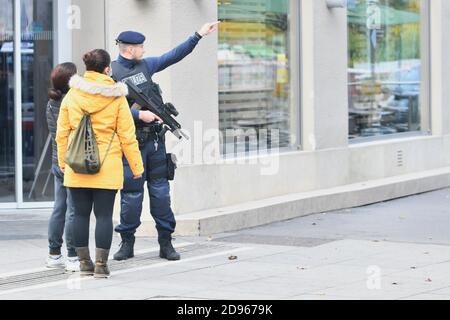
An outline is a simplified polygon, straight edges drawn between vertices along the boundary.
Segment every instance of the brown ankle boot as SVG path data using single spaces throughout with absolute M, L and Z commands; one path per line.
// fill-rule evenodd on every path
M 110 276 L 110 272 L 108 267 L 107 264 L 109 254 L 109 250 L 97 248 L 96 251 L 96 259 L 94 275 L 95 278 L 107 278 Z
M 90 257 L 89 248 L 87 247 L 77 247 L 76 250 L 80 263 L 80 275 L 85 276 L 89 276 L 94 274 L 94 265 Z

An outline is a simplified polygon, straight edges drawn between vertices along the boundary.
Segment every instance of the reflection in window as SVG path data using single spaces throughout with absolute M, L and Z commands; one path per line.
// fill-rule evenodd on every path
M 15 202 L 15 155 L 14 114 L 14 51 L 13 6 L 13 0 L 0 0 L 0 100 L 0 203 L 5 202 Z
M 348 7 L 349 59 L 348 77 L 349 85 L 349 138 L 365 137 L 417 131 L 421 130 L 420 98 L 421 82 L 421 0 L 349 0 Z
M 222 154 L 228 154 L 287 147 L 291 146 L 291 127 L 290 82 L 289 65 L 290 61 L 289 42 L 289 23 L 288 18 L 289 0 L 256 0 L 252 1 L 238 0 L 218 0 L 218 7 L 220 23 L 218 60 L 219 66 L 219 110 L 220 128 L 222 135 Z

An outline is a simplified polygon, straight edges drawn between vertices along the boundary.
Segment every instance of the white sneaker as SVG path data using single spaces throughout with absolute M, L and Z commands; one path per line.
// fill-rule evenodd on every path
M 65 270 L 69 272 L 79 272 L 80 270 L 80 265 L 79 258 L 77 257 L 69 257 L 66 259 L 65 266 Z
M 64 261 L 64 257 L 61 255 L 50 255 L 47 257 L 46 266 L 48 268 L 60 268 L 64 267 L 65 262 Z

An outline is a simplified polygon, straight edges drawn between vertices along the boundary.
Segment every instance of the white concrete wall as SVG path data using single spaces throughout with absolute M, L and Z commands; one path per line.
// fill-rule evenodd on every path
M 450 22 L 447 15 L 450 11 L 450 0 L 434 0 L 430 2 L 430 14 L 432 18 L 430 22 L 431 66 L 431 99 L 432 109 L 431 116 L 432 120 L 433 134 L 440 135 L 445 135 L 450 133 L 450 92 L 449 88 L 450 70 L 450 65 L 449 61 L 450 53 Z
M 450 166 L 450 64 L 446 61 L 450 54 L 450 23 L 447 18 L 450 7 L 450 0 L 431 0 L 431 85 L 433 98 L 431 102 L 432 135 L 403 138 L 391 138 L 373 142 L 348 144 L 347 49 L 347 28 L 346 13 L 344 9 L 327 10 L 325 0 L 301 0 L 302 50 L 302 83 L 301 90 L 303 151 L 285 153 L 273 161 L 279 161 L 279 171 L 274 175 L 261 175 L 261 170 L 268 167 L 267 161 L 270 156 L 260 158 L 258 165 L 233 164 L 228 162 L 207 165 L 200 162 L 191 155 L 192 164 L 182 166 L 177 172 L 176 182 L 172 184 L 172 207 L 178 215 L 290 194 L 339 186 Z M 96 16 L 103 9 L 106 17 L 104 35 L 97 26 L 95 31 L 85 30 L 90 35 L 85 42 L 81 41 L 82 33 L 74 34 L 74 56 L 97 43 L 105 42 L 108 50 L 117 55 L 114 39 L 120 31 L 132 29 L 145 33 L 148 38 L 147 49 L 149 55 L 159 55 L 172 48 L 190 35 L 206 21 L 214 21 L 217 17 L 217 1 L 203 0 L 125 0 L 105 0 L 103 8 L 102 1 L 89 1 L 90 11 L 88 17 Z M 194 53 L 177 65 L 154 77 L 162 86 L 166 100 L 174 102 L 180 111 L 180 123 L 193 134 L 195 121 L 201 121 L 204 129 L 218 128 L 218 99 L 217 34 L 200 41 Z M 143 218 L 150 220 L 148 212 L 148 199 L 146 195 Z M 398 152 L 402 153 L 402 164 L 398 164 Z
M 98 0 L 94 1 L 86 0 L 72 0 L 72 5 L 80 7 L 80 28 L 73 30 L 72 36 L 73 46 L 72 44 L 73 57 L 73 61 L 78 67 L 80 75 L 84 73 L 85 69 L 82 59 L 83 54 L 94 49 L 105 49 L 105 37 L 106 33 L 105 26 L 105 0 Z
M 313 150 L 344 147 L 348 145 L 348 105 L 347 82 L 347 15 L 345 9 L 328 10 L 325 0 L 303 0 L 301 9 L 302 41 L 301 49 L 302 53 L 302 105 L 303 119 L 302 126 L 304 150 Z
M 442 137 L 433 137 L 429 136 L 395 140 L 390 140 L 353 145 L 348 148 L 326 149 L 313 152 L 296 152 L 280 155 L 279 172 L 273 176 L 263 176 L 259 174 L 262 166 L 248 165 L 220 165 L 183 167 L 177 173 L 177 178 L 174 188 L 173 208 L 179 213 L 192 212 L 236 204 L 289 194 L 329 188 L 368 180 L 385 178 L 409 173 L 418 172 L 449 166 L 450 136 Z M 398 166 L 397 151 L 403 151 L 403 166 Z

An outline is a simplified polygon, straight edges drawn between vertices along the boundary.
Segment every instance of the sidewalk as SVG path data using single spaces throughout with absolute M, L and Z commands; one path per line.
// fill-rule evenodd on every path
M 155 238 L 137 238 L 136 258 L 122 262 L 111 262 L 112 277 L 104 281 L 64 274 L 61 270 L 45 269 L 44 263 L 47 252 L 47 224 L 48 212 L 18 213 L 0 213 L 0 299 L 253 299 L 450 299 L 450 188 L 359 208 L 314 215 L 237 232 L 201 237 L 178 237 L 175 242 L 182 255 L 182 261 L 170 262 L 158 258 L 158 246 Z M 120 239 L 115 235 L 112 252 L 116 250 Z

